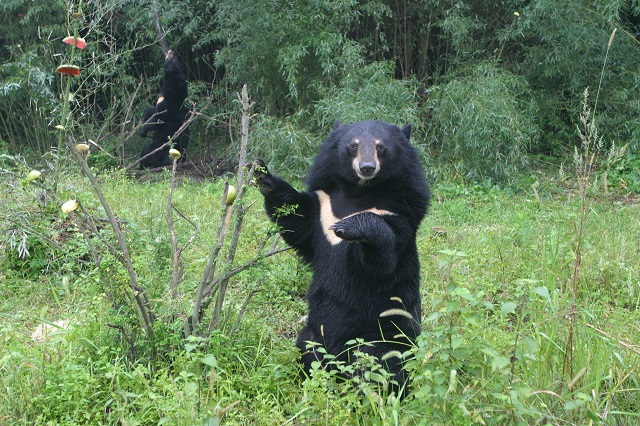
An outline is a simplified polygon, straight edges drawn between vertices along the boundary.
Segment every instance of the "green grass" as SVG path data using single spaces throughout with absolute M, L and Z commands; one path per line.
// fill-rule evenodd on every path
M 94 267 L 81 261 L 87 250 L 75 227 L 66 225 L 62 215 L 48 210 L 53 223 L 35 208 L 31 219 L 58 236 L 63 225 L 67 239 L 59 239 L 63 251 L 33 242 L 32 261 L 38 268 L 16 261 L 9 245 L 2 245 L 0 283 L 0 424 L 16 425 L 75 424 L 342 424 L 594 424 L 631 425 L 639 423 L 640 369 L 640 228 L 636 205 L 591 193 L 580 270 L 571 364 L 567 358 L 572 273 L 579 204 L 576 193 L 553 176 L 539 177 L 538 198 L 524 190 L 508 190 L 486 185 L 436 184 L 432 208 L 419 232 L 418 241 L 422 265 L 423 335 L 413 350 L 416 358 L 407 365 L 413 376 L 412 396 L 402 401 L 375 394 L 373 385 L 361 384 L 359 393 L 322 371 L 312 380 L 298 381 L 297 351 L 294 344 L 306 307 L 303 295 L 311 274 L 290 252 L 282 253 L 233 278 L 226 298 L 226 325 L 207 339 L 180 339 L 180 319 L 169 321 L 170 315 L 188 309 L 215 238 L 223 182 L 183 179 L 174 194 L 174 205 L 200 226 L 200 234 L 186 252 L 180 300 L 172 301 L 167 297 L 171 274 L 171 249 L 164 216 L 168 176 L 143 184 L 118 175 L 105 175 L 100 182 L 117 216 L 126 221 L 125 230 L 142 286 L 148 289 L 162 323 L 155 332 L 163 356 L 153 362 L 143 356 L 144 339 L 133 335 L 141 351 L 132 351 L 117 325 L 127 325 L 128 316 L 111 305 Z M 256 203 L 247 215 L 237 261 L 250 259 L 269 225 L 255 187 L 247 195 Z M 100 210 L 83 178 L 69 177 L 62 189 L 99 214 Z M 42 343 L 31 340 L 31 332 L 43 321 L 51 322 L 70 318 L 70 331 L 58 330 Z M 125 276 L 118 263 L 106 256 L 101 267 L 108 271 L 114 289 L 126 295 Z M 229 333 L 250 291 L 256 291 L 235 333 Z M 184 220 L 176 223 L 179 239 L 184 242 L 193 230 Z M 23 197 L 21 208 L 29 204 L 29 196 Z

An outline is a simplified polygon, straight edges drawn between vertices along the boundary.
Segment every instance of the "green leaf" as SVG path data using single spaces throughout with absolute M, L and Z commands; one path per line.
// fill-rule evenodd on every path
M 514 302 L 506 302 L 502 304 L 501 309 L 501 314 L 504 316 L 514 312 L 518 305 Z
M 197 394 L 198 389 L 198 385 L 197 383 L 192 381 L 185 382 L 184 389 L 186 396 L 192 397 Z
M 492 368 L 492 372 L 502 369 L 509 365 L 509 358 L 501 356 L 497 356 L 492 360 L 491 364 Z
M 213 368 L 216 368 L 217 366 L 217 360 L 213 354 L 208 354 L 208 355 L 202 358 L 201 361 L 203 363 Z
M 600 424 L 601 420 L 592 410 L 587 410 L 587 416 L 597 424 Z
M 446 308 L 446 312 L 449 313 L 457 311 L 459 307 L 459 303 L 456 301 L 451 301 L 447 303 Z
M 452 349 L 456 349 L 461 346 L 464 342 L 464 340 L 462 337 L 458 336 L 453 336 L 451 339 L 451 347 Z
M 203 426 L 218 426 L 220 425 L 220 421 L 219 417 L 215 416 L 203 421 Z
M 521 342 L 525 349 L 525 354 L 530 357 L 535 357 L 535 356 L 537 349 L 537 340 L 530 336 L 524 336 L 521 341 Z
M 586 403 L 586 401 L 579 399 L 575 400 L 569 401 L 565 404 L 564 409 L 566 411 L 570 411 L 575 409 L 578 408 Z
M 504 402 L 508 400 L 508 395 L 501 393 L 493 392 L 495 393 L 491 393 L 492 396 L 502 402 Z
M 474 315 L 472 314 L 465 318 L 465 321 L 469 324 L 473 326 L 480 327 L 482 327 L 480 318 L 476 315 Z
M 551 299 L 550 298 L 550 295 L 548 290 L 546 286 L 540 286 L 535 288 L 531 291 L 536 294 L 547 300 Z
M 498 356 L 497 353 L 496 349 L 492 346 L 487 346 L 489 347 L 483 347 L 479 350 L 483 353 L 484 353 L 490 357 L 494 357 Z
M 432 322 L 437 320 L 443 315 L 439 312 L 433 312 L 423 321 L 426 322 Z
M 369 371 L 367 375 L 367 379 L 374 382 L 382 384 L 386 384 L 388 382 L 387 381 L 384 376 L 378 373 L 371 372 Z

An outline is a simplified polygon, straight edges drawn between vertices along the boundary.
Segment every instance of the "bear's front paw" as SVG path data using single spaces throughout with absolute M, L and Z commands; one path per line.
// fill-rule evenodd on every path
M 259 159 L 254 161 L 255 167 L 254 176 L 255 182 L 256 182 L 261 193 L 265 196 L 273 190 L 275 182 L 272 174 L 268 170 L 263 160 Z
M 365 213 L 347 217 L 337 222 L 328 229 L 332 230 L 335 234 L 335 235 L 344 240 L 354 242 L 367 242 L 367 237 L 364 232 L 365 224 L 363 222 L 367 220 L 366 213 Z

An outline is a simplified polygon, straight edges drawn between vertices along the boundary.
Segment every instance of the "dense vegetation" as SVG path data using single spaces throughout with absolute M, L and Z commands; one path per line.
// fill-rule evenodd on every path
M 97 2 L 4 0 L 0 8 L 0 233 L 0 424 L 400 424 L 637 424 L 640 398 L 640 229 L 637 194 L 640 190 L 640 5 L 637 0 L 555 2 L 550 0 L 464 1 L 294 1 L 108 0 Z M 292 179 L 302 179 L 319 143 L 337 118 L 344 122 L 373 118 L 415 126 L 414 139 L 424 161 L 436 198 L 417 240 L 422 260 L 423 335 L 405 355 L 413 380 L 412 394 L 402 402 L 384 393 L 385 373 L 371 364 L 368 380 L 346 385 L 321 370 L 310 380 L 299 380 L 294 338 L 300 326 L 309 271 L 282 244 L 260 208 L 260 196 L 250 183 L 253 170 L 236 166 L 258 156 Z M 189 157 L 194 168 L 135 174 L 129 168 L 145 143 L 136 133 L 142 111 L 158 97 L 163 59 L 155 23 L 158 18 L 190 81 L 188 105 L 194 112 Z M 78 77 L 55 73 L 60 64 L 78 65 Z M 62 42 L 69 34 L 87 40 L 82 50 Z M 239 190 L 235 202 L 227 201 L 231 183 Z

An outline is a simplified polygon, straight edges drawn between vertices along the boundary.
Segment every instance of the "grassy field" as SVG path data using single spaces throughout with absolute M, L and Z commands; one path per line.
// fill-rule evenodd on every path
M 310 380 L 299 381 L 295 337 L 306 309 L 304 293 L 311 274 L 289 251 L 275 255 L 233 278 L 227 290 L 223 325 L 207 338 L 181 339 L 181 312 L 187 312 L 216 237 L 222 181 L 181 180 L 174 192 L 174 205 L 201 230 L 184 254 L 184 273 L 177 300 L 168 297 L 171 274 L 171 244 L 164 216 L 169 175 L 143 183 L 116 174 L 99 178 L 106 196 L 123 226 L 141 284 L 149 293 L 159 319 L 155 338 L 162 355 L 151 361 L 145 354 L 143 336 L 126 334 L 127 316 L 109 301 L 109 291 L 127 294 L 125 272 L 117 262 L 105 255 L 100 267 L 110 279 L 107 287 L 87 258 L 88 249 L 74 222 L 38 197 L 39 192 L 23 183 L 0 196 L 1 203 L 27 215 L 34 227 L 54 245 L 29 237 L 30 256 L 22 259 L 7 239 L 0 256 L 0 425 L 99 424 L 141 425 L 164 424 L 425 424 L 525 424 L 552 425 L 589 424 L 632 425 L 640 423 L 640 228 L 637 199 L 604 192 L 597 184 L 591 187 L 584 205 L 571 179 L 536 174 L 520 190 L 442 182 L 434 185 L 434 203 L 417 237 L 422 263 L 423 333 L 406 365 L 413 377 L 412 394 L 402 402 L 378 392 L 374 382 L 352 385 L 336 382 L 330 373 L 320 371 Z M 256 202 L 246 215 L 235 263 L 248 260 L 270 228 L 257 190 L 251 187 L 244 202 Z M 84 178 L 69 176 L 60 186 L 61 199 L 76 198 L 98 217 L 103 213 Z M 193 227 L 182 219 L 176 223 L 177 236 L 184 243 Z M 37 327 L 65 320 L 42 339 L 31 335 Z

